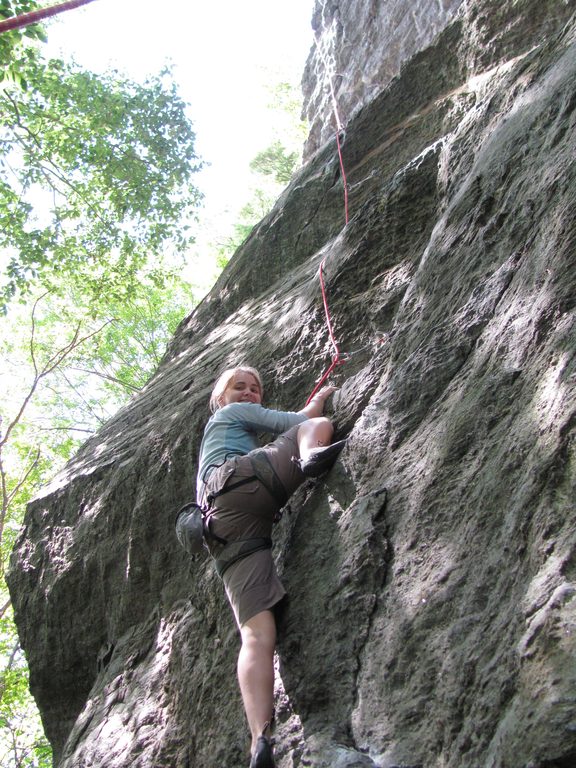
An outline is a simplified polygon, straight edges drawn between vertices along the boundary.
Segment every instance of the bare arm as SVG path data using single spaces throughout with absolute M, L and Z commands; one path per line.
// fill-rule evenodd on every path
M 308 404 L 302 409 L 297 412 L 311 418 L 321 416 L 323 413 L 326 400 L 335 392 L 337 388 L 333 386 L 327 386 L 319 390 Z

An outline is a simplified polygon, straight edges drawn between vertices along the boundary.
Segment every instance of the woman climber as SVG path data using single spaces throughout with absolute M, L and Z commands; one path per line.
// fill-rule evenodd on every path
M 211 395 L 210 406 L 213 413 L 206 426 L 200 449 L 198 480 L 198 503 L 208 511 L 208 545 L 224 584 L 241 636 L 241 645 L 237 667 L 239 685 L 252 738 L 250 768 L 273 768 L 275 764 L 269 734 L 273 713 L 274 668 L 273 661 L 276 639 L 276 621 L 274 611 L 286 593 L 276 571 L 271 552 L 271 531 L 279 511 L 293 492 L 309 477 L 315 477 L 332 467 L 345 441 L 332 443 L 333 429 L 331 421 L 322 415 L 326 399 L 336 390 L 331 386 L 323 387 L 304 408 L 297 412 L 284 412 L 262 408 L 262 382 L 259 373 L 251 367 L 240 366 L 226 371 L 217 380 Z M 258 447 L 257 433 L 279 435 L 275 440 L 262 448 Z

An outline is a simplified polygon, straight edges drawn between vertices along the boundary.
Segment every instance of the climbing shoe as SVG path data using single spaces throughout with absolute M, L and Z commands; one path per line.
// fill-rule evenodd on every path
M 274 759 L 272 747 L 269 740 L 266 736 L 262 735 L 258 737 L 258 738 L 255 750 L 250 763 L 250 768 L 275 768 L 276 765 Z
M 317 477 L 332 467 L 341 451 L 346 443 L 346 440 L 340 440 L 328 446 L 320 448 L 311 453 L 307 459 L 297 459 L 295 461 L 305 476 L 312 478 Z

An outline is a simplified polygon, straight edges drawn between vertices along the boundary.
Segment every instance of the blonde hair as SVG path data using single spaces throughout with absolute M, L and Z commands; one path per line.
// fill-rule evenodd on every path
M 252 375 L 256 380 L 260 388 L 261 396 L 263 392 L 262 380 L 260 374 L 255 368 L 248 366 L 241 365 L 236 367 L 225 370 L 218 378 L 211 393 L 210 402 L 210 410 L 214 413 L 221 407 L 219 401 L 221 397 L 231 382 L 238 373 L 246 373 Z

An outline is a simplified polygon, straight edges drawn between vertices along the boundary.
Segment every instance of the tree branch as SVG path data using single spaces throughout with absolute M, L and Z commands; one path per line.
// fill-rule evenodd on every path
M 28 468 L 21 477 L 12 490 L 8 495 L 8 505 L 10 504 L 30 475 L 31 473 L 38 464 L 41 454 L 40 448 L 36 448 L 36 454 Z M 0 520 L 0 542 L 2 539 L 3 528 L 4 520 L 4 514 Z M 27 454 L 30 455 L 31 451 Z
M 132 391 L 138 392 L 141 388 L 123 381 L 115 376 L 94 370 L 71 366 L 69 369 L 70 370 L 86 373 L 93 375 L 112 382 L 120 385 Z
M 11 605 L 11 600 L 9 597 L 8 599 L 0 609 L 0 619 L 3 618 L 6 613 L 10 607 Z
M 55 432 L 59 431 L 70 432 L 74 432 L 74 431 L 92 435 L 95 433 L 93 429 L 76 427 L 66 426 L 59 427 L 38 427 L 39 431 L 44 432 Z M 96 415 L 95 418 L 99 418 Z
M 88 412 L 93 416 L 100 425 L 104 423 L 105 419 L 98 415 L 86 399 L 70 379 L 66 376 L 65 372 L 61 370 L 59 373 L 62 377 L 70 389 L 76 394 L 79 399 L 83 404 Z
M 15 418 L 10 422 L 4 435 L 0 441 L 0 449 L 6 444 L 14 427 L 19 423 L 25 410 L 33 396 L 41 380 L 58 368 L 73 350 L 98 334 L 109 324 L 114 321 L 114 318 L 108 320 L 97 329 L 83 337 L 79 337 L 81 323 L 79 323 L 70 342 L 59 350 L 39 369 L 36 359 L 35 350 L 35 314 L 38 303 L 47 294 L 43 294 L 36 300 L 32 311 L 31 324 L 30 352 L 35 374 L 34 379 Z
M 50 157 L 46 157 L 41 142 L 38 137 L 22 120 L 17 103 L 9 93 L 5 92 L 4 95 L 6 99 L 12 105 L 15 115 L 15 123 L 23 132 L 27 134 L 39 151 L 38 164 L 38 169 L 41 171 L 50 187 L 55 190 L 56 188 L 49 177 L 50 175 L 73 191 L 87 206 L 88 211 L 93 215 L 111 232 L 115 231 L 110 222 L 106 220 L 97 206 L 90 202 L 76 185 L 64 176 Z M 29 144 L 15 132 L 18 144 L 25 149 L 29 149 Z

